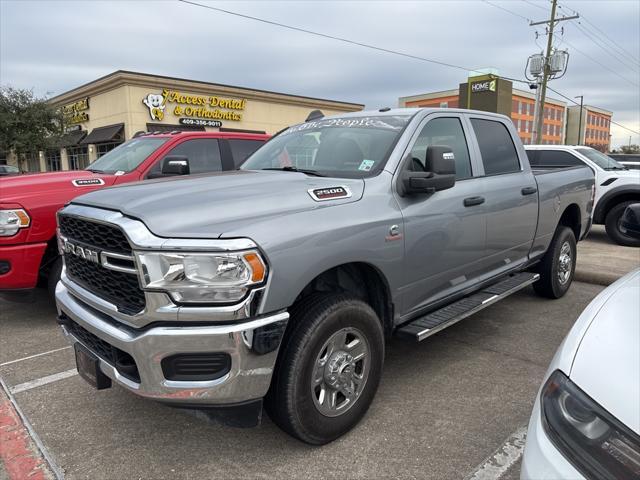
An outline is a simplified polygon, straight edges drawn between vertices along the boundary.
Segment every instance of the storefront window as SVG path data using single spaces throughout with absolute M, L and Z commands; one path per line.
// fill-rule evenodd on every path
M 101 157 L 115 148 L 119 146 L 122 142 L 117 142 L 113 143 L 108 143 L 98 144 L 96 145 L 97 153 L 97 158 Z
M 69 163 L 69 168 L 72 170 L 80 170 L 85 168 L 89 165 L 88 146 L 79 146 L 75 147 L 67 147 L 67 155 Z
M 61 155 L 60 150 L 48 150 L 45 155 L 46 155 L 46 161 L 47 171 L 61 171 Z

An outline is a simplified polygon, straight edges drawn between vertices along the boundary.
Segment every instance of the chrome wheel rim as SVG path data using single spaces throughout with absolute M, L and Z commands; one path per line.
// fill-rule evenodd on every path
M 368 342 L 362 332 L 355 328 L 349 327 L 337 331 L 325 342 L 315 360 L 313 377 L 311 381 L 311 391 L 314 404 L 320 413 L 329 417 L 336 417 L 349 410 L 356 403 L 364 388 L 369 374 L 370 362 L 370 350 Z
M 557 272 L 559 283 L 562 285 L 566 284 L 569 280 L 571 276 L 573 260 L 571 254 L 571 246 L 567 241 L 562 244 L 558 261 L 558 272 Z

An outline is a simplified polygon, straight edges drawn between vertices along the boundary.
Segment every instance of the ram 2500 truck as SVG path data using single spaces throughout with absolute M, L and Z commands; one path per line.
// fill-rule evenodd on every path
M 247 423 L 257 423 L 264 403 L 272 419 L 288 433 L 310 444 L 325 444 L 356 426 L 373 400 L 382 372 L 386 337 L 397 334 L 418 342 L 532 283 L 537 293 L 554 299 L 564 295 L 573 280 L 577 243 L 589 230 L 594 180 L 589 168 L 580 167 L 533 173 L 511 120 L 501 115 L 456 109 L 386 109 L 318 119 L 290 127 L 257 150 L 238 171 L 205 176 L 154 181 L 102 190 L 78 197 L 58 214 L 60 248 L 64 253 L 65 269 L 56 290 L 59 323 L 75 347 L 79 373 L 98 389 L 115 383 L 138 395 L 181 407 L 205 409 Z
M 593 171 L 595 178 L 595 195 L 593 213 L 593 223 L 604 225 L 609 238 L 620 245 L 640 247 L 640 239 L 627 235 L 621 227 L 621 219 L 625 210 L 629 205 L 640 202 L 640 170 L 631 170 L 611 157 L 592 148 L 583 146 L 549 145 L 527 145 L 526 148 L 530 163 L 534 169 L 547 170 L 552 169 L 586 165 Z
M 206 132 L 175 132 L 171 133 L 142 135 L 127 142 L 98 159 L 85 170 L 65 171 L 0 178 L 0 291 L 32 289 L 40 279 L 47 279 L 51 294 L 59 278 L 62 265 L 56 242 L 56 212 L 75 197 L 83 193 L 110 186 L 164 176 L 235 169 L 254 151 L 267 140 L 270 136 L 257 134 Z

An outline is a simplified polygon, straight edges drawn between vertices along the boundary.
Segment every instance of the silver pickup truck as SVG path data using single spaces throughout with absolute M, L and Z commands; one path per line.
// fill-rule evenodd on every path
M 253 154 L 239 171 L 148 182 L 96 191 L 77 198 L 59 213 L 59 243 L 66 264 L 56 294 L 60 325 L 75 348 L 79 373 L 97 389 L 109 387 L 114 382 L 136 394 L 176 406 L 206 411 L 236 425 L 254 425 L 261 417 L 263 402 L 272 419 L 289 434 L 313 445 L 330 442 L 354 427 L 370 407 L 381 377 L 386 338 L 395 334 L 418 342 L 532 283 L 537 293 L 554 299 L 564 295 L 572 282 L 576 260 L 576 242 L 588 234 L 594 191 L 593 173 L 585 166 L 533 173 L 511 120 L 501 115 L 457 109 L 384 109 L 313 120 L 285 129 Z

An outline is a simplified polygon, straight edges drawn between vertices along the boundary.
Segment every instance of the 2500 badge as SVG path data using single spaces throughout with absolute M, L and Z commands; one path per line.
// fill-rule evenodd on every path
M 343 198 L 347 198 L 351 197 L 352 193 L 347 187 L 341 186 L 334 187 L 318 189 L 310 189 L 308 192 L 311 197 L 316 201 L 325 201 Z

